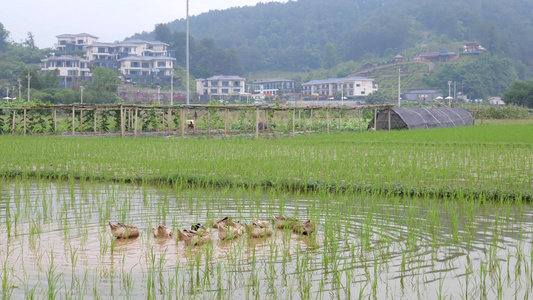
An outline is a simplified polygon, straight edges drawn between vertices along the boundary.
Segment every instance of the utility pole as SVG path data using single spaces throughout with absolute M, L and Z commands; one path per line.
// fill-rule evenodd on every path
M 19 98 L 18 96 L 20 102 L 21 96 L 21 79 L 19 78 L 17 80 L 18 84 Z
M 174 76 L 173 78 L 174 69 L 171 69 L 171 83 L 170 98 L 170 105 L 173 105 L 173 80 Z
M 6 100 L 8 103 L 10 98 L 9 97 L 9 87 L 6 87 Z
M 190 101 L 189 80 L 189 0 L 186 0 L 186 77 L 187 91 L 186 100 L 186 104 L 189 105 Z
M 28 80 L 28 86 L 27 91 L 28 89 L 27 94 L 28 92 L 27 102 L 30 102 L 30 82 L 32 77 L 31 76 L 29 70 L 28 72 L 27 78 Z
M 401 69 L 399 66 L 398 71 L 398 107 L 401 107 Z
M 80 86 L 81 96 L 81 104 L 83 104 L 83 96 L 84 86 Z

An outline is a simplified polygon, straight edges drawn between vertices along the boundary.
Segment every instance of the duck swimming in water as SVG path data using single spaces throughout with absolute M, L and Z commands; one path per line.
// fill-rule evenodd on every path
M 261 221 L 254 219 L 254 220 L 251 225 L 245 225 L 247 231 L 251 238 L 259 238 L 268 237 L 272 235 L 273 231 L 269 222 L 267 221 Z
M 229 216 L 227 216 L 213 222 L 213 228 L 219 228 L 219 225 L 226 226 L 229 224 L 234 224 Z
M 238 222 L 231 222 L 231 224 L 229 225 L 218 224 L 218 235 L 221 240 L 226 240 L 233 239 L 239 237 L 244 234 L 246 230 L 245 226 Z
M 286 229 L 288 228 L 292 229 L 295 225 L 297 225 L 299 221 L 295 218 L 282 215 L 283 216 L 272 216 L 272 217 L 274 221 L 274 227 L 280 229 Z
M 315 228 L 314 225 L 314 224 L 311 220 L 307 220 L 297 223 L 293 228 L 293 232 L 298 234 L 305 235 L 309 235 L 313 233 Z
M 133 226 L 120 223 L 115 223 L 109 222 L 109 224 L 112 234 L 118 239 L 126 239 L 139 237 L 139 232 L 138 227 Z
M 173 235 L 172 231 L 168 227 L 161 225 L 158 226 L 153 228 L 152 231 L 154 237 L 157 238 L 168 238 L 173 236 Z
M 179 230 L 178 233 L 178 241 L 184 241 L 186 245 L 194 246 L 197 245 L 202 245 L 211 242 L 211 233 L 205 230 L 205 226 L 204 228 L 200 223 L 191 226 L 191 230 L 187 229 Z

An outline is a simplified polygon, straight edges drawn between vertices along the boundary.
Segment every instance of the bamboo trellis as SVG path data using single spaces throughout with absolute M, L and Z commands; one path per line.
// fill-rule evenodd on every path
M 326 120 L 326 132 L 330 135 L 330 112 L 335 111 L 339 112 L 338 122 L 340 127 L 342 117 L 340 111 L 357 111 L 359 128 L 359 132 L 362 132 L 362 110 L 369 109 L 374 111 L 374 118 L 379 110 L 388 110 L 390 116 L 390 109 L 395 106 L 390 104 L 376 105 L 342 106 L 327 106 L 311 105 L 305 106 L 301 105 L 293 106 L 255 105 L 221 105 L 217 106 L 207 105 L 179 105 L 175 106 L 165 105 L 101 104 L 76 104 L 72 105 L 58 105 L 15 107 L 3 107 L 4 112 L 13 112 L 11 128 L 12 133 L 16 134 L 16 111 L 23 111 L 23 135 L 27 134 L 27 112 L 49 110 L 53 119 L 53 132 L 58 132 L 57 111 L 69 112 L 71 116 L 72 136 L 76 136 L 76 111 L 80 114 L 80 121 L 79 134 L 83 133 L 83 113 L 93 111 L 93 133 L 97 133 L 97 116 L 98 112 L 120 111 L 120 135 L 125 138 L 127 130 L 136 138 L 138 134 L 138 120 L 140 111 L 153 110 L 158 111 L 163 129 L 166 129 L 168 135 L 172 134 L 172 115 L 180 116 L 179 132 L 182 138 L 185 134 L 186 128 L 185 119 L 186 113 L 192 111 L 206 111 L 210 119 L 212 111 L 224 113 L 224 136 L 228 136 L 229 120 L 229 111 L 255 111 L 255 138 L 258 139 L 260 135 L 260 122 L 261 110 L 267 117 L 268 111 L 279 111 L 292 112 L 292 136 L 296 135 L 295 125 L 298 121 L 298 127 L 301 128 L 302 111 L 310 111 L 308 127 L 304 126 L 304 133 L 310 133 L 313 129 L 313 112 L 324 111 Z M 206 133 L 210 134 L 211 129 L 209 126 Z M 296 120 L 296 111 L 298 111 L 298 120 Z M 389 131 L 390 129 L 390 117 L 389 118 Z M 376 131 L 375 123 L 373 130 Z

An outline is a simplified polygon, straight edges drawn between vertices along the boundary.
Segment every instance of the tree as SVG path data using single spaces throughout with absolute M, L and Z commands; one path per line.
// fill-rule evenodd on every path
M 385 103 L 388 97 L 387 96 L 385 92 L 381 90 L 379 90 L 371 93 L 366 96 L 366 103 L 371 104 L 381 104 Z
M 332 43 L 328 43 L 324 48 L 323 50 L 322 57 L 322 67 L 326 69 L 331 69 L 337 65 L 340 61 L 337 51 L 336 47 Z
M 155 39 L 162 42 L 170 44 L 172 43 L 172 39 L 173 37 L 170 29 L 167 25 L 163 24 L 156 24 L 155 27 L 154 31 Z
M 9 40 L 9 31 L 7 31 L 4 27 L 2 23 L 0 23 L 0 51 L 6 51 L 9 43 L 8 38 Z
M 105 69 L 101 67 L 97 67 L 93 72 L 93 80 L 88 86 L 88 90 L 94 92 L 97 99 L 96 102 L 101 103 L 115 103 L 117 98 L 116 93 L 120 84 L 120 81 L 116 73 L 112 70 Z
M 533 109 L 533 80 L 529 80 L 527 81 L 517 81 L 512 84 L 503 95 L 502 99 L 509 104 L 513 104 L 522 106 L 526 106 Z

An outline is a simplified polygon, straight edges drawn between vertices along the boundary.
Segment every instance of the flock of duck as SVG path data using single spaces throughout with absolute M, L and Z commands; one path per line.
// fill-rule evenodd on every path
M 212 223 L 212 227 L 218 230 L 218 235 L 221 240 L 229 240 L 237 238 L 246 234 L 252 238 L 262 238 L 271 236 L 274 232 L 269 221 L 260 221 L 255 219 L 249 224 L 243 224 L 238 221 L 234 221 L 231 217 L 226 216 Z M 309 235 L 313 233 L 315 229 L 314 223 L 310 220 L 301 221 L 293 217 L 285 216 L 273 216 L 274 227 L 278 229 L 291 229 L 294 233 L 302 235 Z M 202 224 L 198 223 L 191 226 L 191 229 L 180 229 L 178 232 L 178 241 L 182 241 L 187 245 L 201 245 L 212 241 L 211 232 L 206 229 Z M 118 239 L 126 239 L 139 237 L 139 231 L 138 227 L 119 223 L 108 222 L 112 233 Z M 160 225 L 153 228 L 151 232 L 155 238 L 169 238 L 173 236 L 173 232 L 166 226 Z

